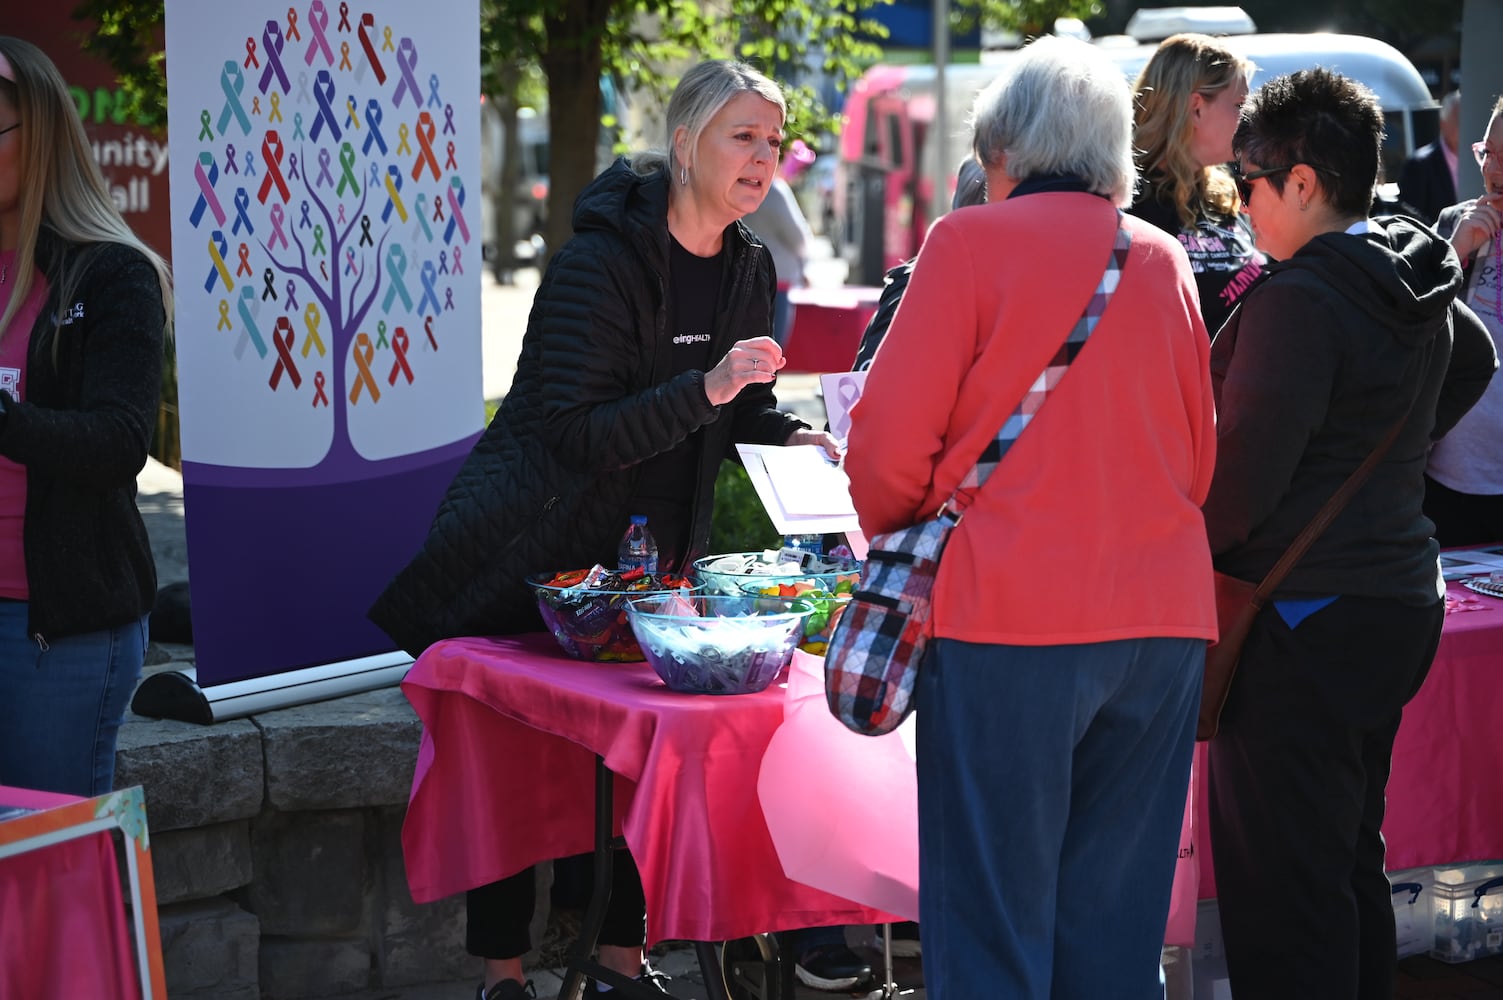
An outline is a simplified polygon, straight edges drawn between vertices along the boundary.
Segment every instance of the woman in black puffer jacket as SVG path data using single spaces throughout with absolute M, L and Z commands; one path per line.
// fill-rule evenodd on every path
M 740 63 L 706 62 L 686 73 L 667 109 L 669 152 L 618 160 L 581 193 L 575 204 L 574 236 L 553 258 L 535 297 L 513 385 L 497 415 L 455 477 L 421 550 L 378 599 L 369 616 L 414 656 L 441 638 L 541 630 L 534 598 L 524 581 L 529 573 L 615 563 L 617 545 L 633 514 L 645 514 L 660 546 L 659 570 L 681 572 L 707 550 L 715 474 L 736 443 L 819 444 L 834 455 L 834 440 L 779 410 L 770 386 L 785 359 L 770 333 L 775 278 L 767 251 L 738 220 L 758 206 L 775 177 L 786 109 L 778 85 Z M 521 957 L 528 949 L 534 876 L 527 871 L 468 893 L 468 950 L 487 959 L 481 1000 L 524 997 Z M 602 963 L 630 976 L 642 969 L 642 894 L 634 866 L 619 863 L 600 948 Z

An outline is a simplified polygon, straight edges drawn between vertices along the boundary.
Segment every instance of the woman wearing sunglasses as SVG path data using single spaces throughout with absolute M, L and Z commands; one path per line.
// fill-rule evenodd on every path
M 1178 238 L 1191 260 L 1206 329 L 1213 337 L 1261 272 L 1265 259 L 1255 248 L 1252 230 L 1241 214 L 1235 181 L 1225 164 L 1232 159 L 1232 139 L 1254 66 L 1217 40 L 1204 34 L 1184 33 L 1165 39 L 1139 74 L 1134 87 L 1134 157 L 1144 180 L 1129 211 Z
M 1491 344 L 1476 317 L 1456 300 L 1462 271 L 1448 244 L 1412 220 L 1370 218 L 1384 119 L 1370 90 L 1320 68 L 1276 78 L 1249 95 L 1233 140 L 1243 191 L 1259 246 L 1274 260 L 1212 344 L 1211 368 L 1218 413 L 1218 461 L 1204 513 L 1216 568 L 1241 580 L 1260 581 L 1315 514 L 1397 423 L 1403 429 L 1371 477 L 1289 574 L 1251 629 L 1210 756 L 1210 807 L 1216 878 L 1232 991 L 1239 1000 L 1296 995 L 1328 999 L 1393 997 L 1396 961 L 1395 932 L 1380 832 L 1390 755 L 1402 708 L 1417 691 L 1437 650 L 1444 614 L 1437 545 L 1422 510 L 1424 461 L 1433 438 L 1449 429 L 1482 393 L 1497 364 Z
M 1425 512 L 1436 524 L 1436 539 L 1443 546 L 1469 546 L 1503 541 L 1503 378 L 1496 378 L 1478 404 L 1434 446 L 1427 469 Z M 1496 343 L 1503 337 L 1503 102 L 1502 98 L 1494 105 L 1485 138 L 1471 147 L 1481 169 L 1484 195 L 1443 210 L 1436 225 L 1437 233 L 1449 239 L 1462 261 L 1464 280 L 1460 296 L 1484 322 Z

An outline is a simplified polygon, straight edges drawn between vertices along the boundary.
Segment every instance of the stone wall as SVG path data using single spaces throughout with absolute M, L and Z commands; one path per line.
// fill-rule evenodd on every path
M 118 747 L 116 787 L 144 786 L 168 990 L 173 1000 L 298 1000 L 478 977 L 478 961 L 463 953 L 464 909 L 461 897 L 419 906 L 408 895 L 401 853 L 400 832 L 421 733 L 420 722 L 399 690 L 393 688 L 206 726 L 128 716 Z

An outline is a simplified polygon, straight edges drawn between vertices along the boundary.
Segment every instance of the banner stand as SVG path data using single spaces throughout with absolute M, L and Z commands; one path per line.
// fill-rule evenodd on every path
M 147 717 L 207 725 L 256 714 L 393 686 L 401 682 L 414 660 L 403 652 L 392 652 L 219 684 L 199 687 L 196 668 L 160 672 L 143 679 L 130 703 L 132 712 Z

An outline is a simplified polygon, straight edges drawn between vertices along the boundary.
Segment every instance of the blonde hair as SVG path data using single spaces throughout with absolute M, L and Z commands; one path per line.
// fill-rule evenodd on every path
M 1222 216 L 1234 216 L 1240 208 L 1236 185 L 1229 172 L 1221 165 L 1201 165 L 1191 156 L 1190 143 L 1193 132 L 1190 104 L 1192 94 L 1217 95 L 1238 81 L 1249 82 L 1255 66 L 1208 35 L 1184 32 L 1164 40 L 1138 76 L 1134 86 L 1134 130 L 1135 156 L 1141 173 L 1164 193 L 1184 226 L 1193 225 L 1201 208 Z
M 112 199 L 96 163 L 70 91 L 53 62 L 37 46 L 15 37 L 0 36 L 0 50 L 14 70 L 15 82 L 0 79 L 0 98 L 12 104 L 22 126 L 11 138 L 20 142 L 18 193 L 20 208 L 14 289 L 0 319 L 0 338 L 8 332 L 10 323 L 29 294 L 36 276 L 36 246 L 44 226 L 70 245 L 88 248 L 111 243 L 129 246 L 143 255 L 157 271 L 166 319 L 165 335 L 170 336 L 173 302 L 170 271 L 164 259 L 140 240 L 127 224 Z M 72 301 L 91 254 L 77 253 L 68 267 L 56 277 L 60 301 Z M 49 328 L 45 336 L 55 334 L 55 328 Z
M 741 93 L 754 93 L 776 106 L 785 121 L 787 113 L 786 100 L 778 84 L 751 66 L 737 61 L 709 60 L 695 65 L 683 76 L 673 92 L 666 110 L 666 149 L 640 153 L 632 159 L 633 170 L 643 175 L 662 169 L 673 175 L 685 166 L 678 162 L 674 139 L 681 126 L 687 130 L 686 145 L 692 152 L 708 123 L 731 99 Z

